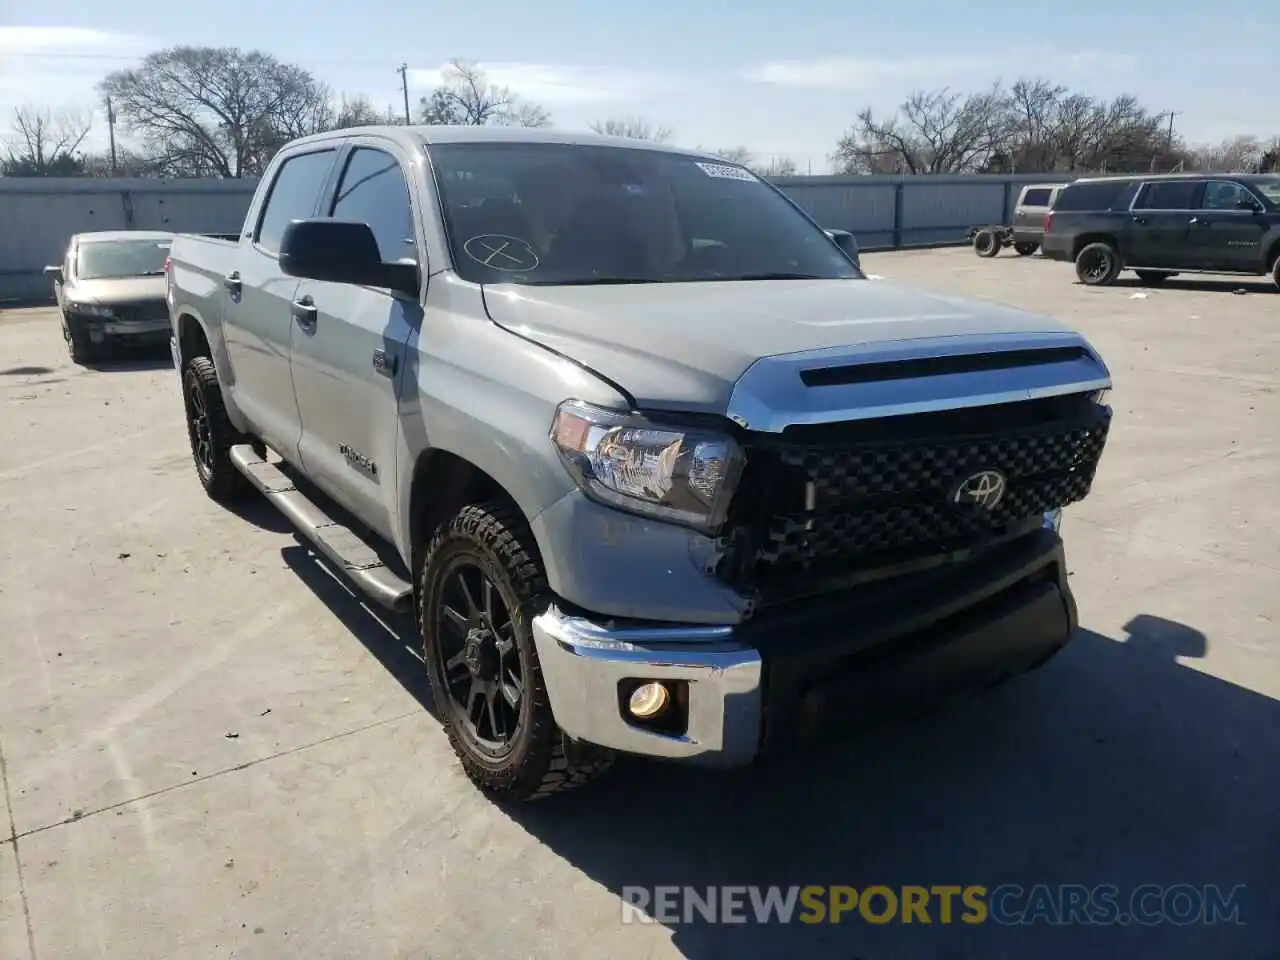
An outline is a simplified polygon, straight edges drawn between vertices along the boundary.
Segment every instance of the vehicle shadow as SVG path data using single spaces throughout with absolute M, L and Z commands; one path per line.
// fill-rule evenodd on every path
M 0 370 L 0 376 L 39 376 L 55 372 L 52 368 L 41 366 L 17 366 Z
M 410 616 L 391 612 L 368 602 L 353 588 L 321 557 L 307 545 L 300 541 L 281 550 L 281 559 L 401 685 L 433 716 L 439 718 L 430 696 L 424 663 L 417 647 L 417 631 Z
M 962 886 L 1116 885 L 1122 909 L 1139 885 L 1217 884 L 1226 896 L 1242 884 L 1239 919 L 1245 924 L 1078 925 L 969 923 L 943 923 L 937 899 L 930 901 L 931 922 L 871 924 L 854 912 L 837 924 L 756 923 L 747 899 L 747 923 L 709 923 L 697 912 L 669 926 L 673 944 L 687 957 L 1026 958 L 1263 957 L 1280 942 L 1280 702 L 1182 665 L 1175 658 L 1204 656 L 1207 640 L 1189 627 L 1149 615 L 1130 621 L 1123 643 L 1088 630 L 1044 669 L 979 698 L 836 745 L 818 746 L 780 765 L 736 774 L 712 774 L 630 760 L 597 785 L 542 803 L 505 808 L 509 816 L 593 880 L 634 903 L 635 888 L 692 887 L 705 898 L 707 886 L 878 885 Z
M 172 359 L 166 348 L 164 353 L 136 351 L 113 353 L 85 363 L 85 367 L 100 372 L 139 372 L 166 369 L 172 369 Z
M 1242 289 L 1250 294 L 1261 294 L 1274 295 L 1277 291 L 1275 284 L 1268 280 L 1238 278 L 1228 279 L 1201 279 L 1190 276 L 1178 276 L 1155 285 L 1146 284 L 1136 277 L 1123 277 L 1115 279 L 1111 286 L 1121 289 L 1164 290 L 1183 290 L 1216 293 L 1233 294 Z

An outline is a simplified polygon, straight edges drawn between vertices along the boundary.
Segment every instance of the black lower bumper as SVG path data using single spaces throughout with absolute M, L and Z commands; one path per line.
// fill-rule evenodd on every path
M 1041 252 L 1044 257 L 1051 260 L 1066 261 L 1072 260 L 1071 251 L 1071 238 L 1063 235 L 1046 234 L 1041 241 Z
M 1047 528 L 954 569 L 899 580 L 883 589 L 813 609 L 764 618 L 739 631 L 739 638 L 752 644 L 761 652 L 763 697 L 760 755 L 764 757 L 793 749 L 800 743 L 885 717 L 918 713 L 945 697 L 977 690 L 1042 664 L 1070 641 L 1078 624 L 1075 603 L 1068 586 L 1062 540 Z

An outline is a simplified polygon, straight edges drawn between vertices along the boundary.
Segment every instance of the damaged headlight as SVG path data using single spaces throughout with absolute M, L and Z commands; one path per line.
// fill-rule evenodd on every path
M 105 318 L 110 318 L 114 316 L 114 311 L 111 307 L 97 304 L 72 302 L 68 304 L 68 310 L 73 313 L 87 316 L 91 316 Z
M 550 436 L 568 470 L 586 493 L 603 504 L 709 532 L 716 530 L 723 522 L 746 460 L 740 447 L 731 437 L 714 431 L 656 424 L 634 414 L 604 409 L 571 399 L 558 406 Z

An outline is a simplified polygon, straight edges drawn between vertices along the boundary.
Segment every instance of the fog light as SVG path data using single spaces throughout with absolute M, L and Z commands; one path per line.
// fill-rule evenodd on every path
M 656 682 L 648 682 L 640 685 L 631 693 L 628 703 L 628 708 L 635 717 L 642 719 L 650 719 L 657 716 L 666 709 L 670 701 L 669 693 L 663 684 Z

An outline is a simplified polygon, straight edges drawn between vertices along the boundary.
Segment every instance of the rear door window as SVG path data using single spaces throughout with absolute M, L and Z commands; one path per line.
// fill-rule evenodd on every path
M 1026 191 L 1022 201 L 1023 206 L 1045 207 L 1049 206 L 1051 191 L 1049 188 L 1034 188 Z
M 328 178 L 335 154 L 333 148 L 294 156 L 286 160 L 279 169 L 274 180 L 258 225 L 255 241 L 263 251 L 274 255 L 278 253 L 284 231 L 292 220 L 312 217 L 322 190 Z
M 1162 210 L 1179 211 L 1195 209 L 1197 192 L 1201 185 L 1198 181 L 1162 181 L 1145 184 L 1134 203 L 1135 209 L 1158 211 Z

